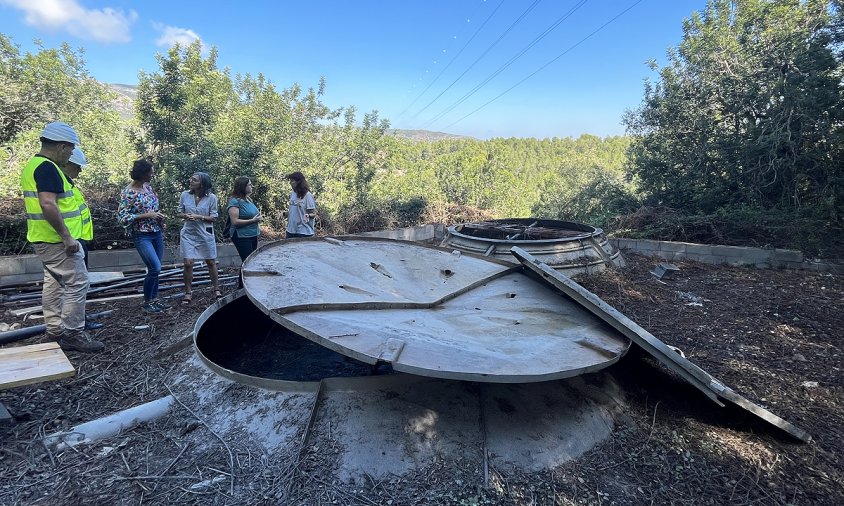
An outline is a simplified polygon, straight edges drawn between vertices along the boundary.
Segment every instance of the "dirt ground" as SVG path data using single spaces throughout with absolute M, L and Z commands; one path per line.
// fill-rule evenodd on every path
M 218 434 L 181 400 L 168 416 L 113 438 L 55 453 L 41 443 L 45 435 L 174 393 L 173 371 L 193 356 L 192 348 L 180 347 L 201 311 L 212 302 L 209 290 L 197 291 L 193 303 L 153 317 L 142 313 L 137 299 L 95 305 L 93 311 L 115 308 L 98 337 L 108 343 L 106 352 L 96 355 L 68 354 L 78 371 L 74 378 L 0 392 L 0 399 L 16 417 L 15 424 L 0 426 L 0 504 L 339 504 L 386 505 L 715 504 L 844 504 L 844 380 L 839 342 L 844 325 L 844 276 L 792 271 L 761 270 L 683 262 L 675 276 L 660 282 L 648 273 L 659 261 L 627 254 L 628 268 L 576 280 L 659 338 L 682 349 L 688 358 L 740 393 L 809 432 L 814 441 L 802 445 L 737 411 L 720 408 L 646 357 L 633 353 L 607 371 L 623 386 L 629 409 L 608 440 L 579 458 L 551 470 L 527 473 L 492 468 L 486 480 L 477 462 L 443 460 L 403 475 L 351 483 L 335 478 L 331 447 L 314 443 L 305 448 L 300 458 L 269 459 L 259 450 Z M 189 437 L 197 435 L 216 443 L 199 450 Z M 135 330 L 134 326 L 149 324 L 149 329 Z

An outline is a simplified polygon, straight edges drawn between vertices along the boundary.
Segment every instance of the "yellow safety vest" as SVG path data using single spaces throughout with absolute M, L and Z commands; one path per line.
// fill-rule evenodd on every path
M 76 195 L 79 209 L 81 214 L 82 224 L 82 232 L 81 239 L 88 241 L 93 240 L 94 234 L 91 212 L 84 199 L 84 196 L 77 186 L 73 186 L 73 190 Z
M 63 182 L 63 192 L 56 194 L 56 200 L 59 212 L 71 237 L 78 239 L 82 238 L 83 231 L 82 218 L 82 212 L 80 208 L 81 197 L 77 197 L 72 186 L 62 172 L 54 162 L 42 156 L 36 155 L 26 165 L 21 174 L 21 187 L 23 194 L 27 218 L 27 240 L 31 242 L 60 243 L 62 239 L 45 218 L 38 197 L 38 193 L 34 175 L 35 169 L 42 163 L 46 161 L 51 163 L 55 167 Z

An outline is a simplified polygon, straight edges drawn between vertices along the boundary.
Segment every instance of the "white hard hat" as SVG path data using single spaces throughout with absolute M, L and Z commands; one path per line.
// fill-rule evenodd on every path
M 75 147 L 68 161 L 83 167 L 87 165 L 87 160 L 83 152 L 79 147 Z
M 55 141 L 66 142 L 76 145 L 81 144 L 77 133 L 67 124 L 63 122 L 52 122 L 47 124 L 42 132 L 40 137 Z

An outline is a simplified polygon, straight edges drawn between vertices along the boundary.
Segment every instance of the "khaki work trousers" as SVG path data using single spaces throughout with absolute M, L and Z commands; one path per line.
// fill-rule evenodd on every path
M 80 331 L 84 329 L 85 321 L 85 304 L 89 283 L 88 272 L 84 262 L 84 253 L 81 245 L 75 254 L 68 256 L 63 244 L 33 243 L 33 248 L 37 255 L 44 265 L 44 278 L 42 294 L 42 306 L 47 332 L 54 335 L 58 334 L 64 331 Z

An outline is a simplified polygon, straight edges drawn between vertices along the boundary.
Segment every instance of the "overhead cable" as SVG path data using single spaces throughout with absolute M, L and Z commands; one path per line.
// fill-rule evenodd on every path
M 520 22 L 536 7 L 541 0 L 536 0 L 497 38 L 462 74 L 461 74 L 438 95 L 422 108 L 413 115 L 412 118 L 416 117 L 423 112 L 435 102 L 467 73 L 487 54 Z
M 463 52 L 466 48 L 475 38 L 492 18 L 504 3 L 504 0 L 501 0 L 492 12 L 463 46 L 452 58 L 449 62 L 426 87 L 399 115 L 402 116 L 424 95 L 439 78 Z
M 496 70 L 459 99 L 426 123 L 423 128 L 434 123 L 453 110 L 478 91 L 512 64 L 520 58 L 573 14 L 589 0 L 581 0 L 565 13 L 535 38 L 526 46 Z
M 644 0 L 638 0 L 582 39 L 568 48 L 563 52 L 506 90 L 464 116 L 444 127 L 446 129 L 456 124 L 477 112 L 523 83 L 553 63 L 599 32 L 625 14 Z

